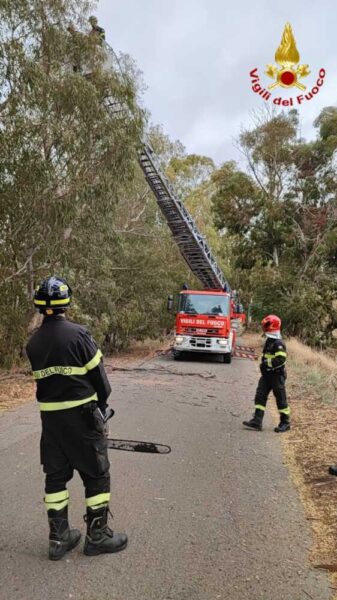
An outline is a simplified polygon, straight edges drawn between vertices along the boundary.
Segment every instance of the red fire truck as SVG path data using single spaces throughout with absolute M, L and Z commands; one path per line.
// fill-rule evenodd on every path
M 180 358 L 184 352 L 203 352 L 222 355 L 224 363 L 230 363 L 235 343 L 236 332 L 231 323 L 232 311 L 232 305 L 230 293 L 217 290 L 198 291 L 188 290 L 183 290 L 179 295 L 178 311 L 176 317 L 176 332 L 173 352 L 176 359 Z

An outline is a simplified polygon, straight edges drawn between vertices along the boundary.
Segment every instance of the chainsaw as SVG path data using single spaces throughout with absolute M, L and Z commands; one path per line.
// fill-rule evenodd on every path
M 169 454 L 171 450 L 170 446 L 156 443 L 154 442 L 138 441 L 130 440 L 126 440 L 107 438 L 108 445 L 108 449 L 122 450 L 127 451 L 146 453 L 165 454 Z
M 152 442 L 129 440 L 114 439 L 108 437 L 108 421 L 114 416 L 114 411 L 110 407 L 103 413 L 97 406 L 94 411 L 94 415 L 98 421 L 103 422 L 103 429 L 107 437 L 108 449 L 122 450 L 126 451 L 146 453 L 165 454 L 169 454 L 171 450 L 170 446 Z

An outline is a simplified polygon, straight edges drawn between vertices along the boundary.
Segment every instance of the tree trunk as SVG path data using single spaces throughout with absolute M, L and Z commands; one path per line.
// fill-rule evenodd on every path
M 274 265 L 277 267 L 279 267 L 279 261 L 278 250 L 276 246 L 274 246 L 273 251 L 273 257 Z
M 27 294 L 30 301 L 33 297 L 34 291 L 34 278 L 33 257 L 33 251 L 29 249 L 29 256 L 30 254 L 27 264 Z

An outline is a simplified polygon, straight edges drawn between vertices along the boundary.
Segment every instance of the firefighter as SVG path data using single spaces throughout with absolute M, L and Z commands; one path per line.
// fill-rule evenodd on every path
M 73 23 L 70 23 L 67 28 L 69 34 L 68 45 L 68 53 L 72 62 L 73 72 L 76 73 L 81 73 L 81 38 L 82 34 L 78 31 L 74 27 Z
M 111 390 L 103 365 L 101 352 L 88 332 L 84 327 L 66 320 L 65 313 L 70 304 L 72 293 L 66 281 L 60 277 L 51 276 L 44 280 L 36 289 L 34 295 L 34 305 L 44 316 L 41 327 L 32 335 L 27 346 L 27 353 L 37 385 L 37 399 L 40 407 L 42 424 L 41 448 L 41 461 L 45 475 L 45 493 L 44 500 L 47 511 L 50 531 L 49 536 L 49 559 L 58 560 L 80 543 L 81 531 L 69 528 L 68 515 L 69 494 L 66 486 L 73 476 L 74 469 L 78 471 L 85 487 L 87 532 L 83 552 L 90 556 L 123 550 L 127 545 L 127 535 L 112 532 L 108 524 L 110 489 L 110 479 L 106 437 L 104 431 L 106 417 L 112 412 L 107 403 Z
M 91 32 L 90 33 L 91 35 L 95 35 L 100 43 L 101 43 L 106 40 L 105 39 L 105 30 L 101 27 L 98 25 L 98 21 L 96 17 L 94 16 L 90 16 L 89 18 L 89 22 L 92 28 Z
M 261 323 L 266 339 L 263 350 L 261 363 L 260 367 L 261 375 L 256 392 L 255 399 L 255 413 L 251 420 L 242 422 L 244 426 L 261 432 L 263 419 L 265 413 L 268 396 L 272 389 L 275 396 L 280 417 L 279 425 L 273 430 L 279 434 L 290 430 L 290 409 L 287 402 L 286 391 L 285 387 L 286 375 L 285 367 L 287 355 L 286 346 L 281 336 L 281 319 L 275 315 L 268 315 L 263 319 Z

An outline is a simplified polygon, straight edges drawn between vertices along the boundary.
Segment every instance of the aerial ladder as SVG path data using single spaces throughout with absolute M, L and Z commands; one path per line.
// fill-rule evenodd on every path
M 230 291 L 229 286 L 211 251 L 205 238 L 199 231 L 195 222 L 182 201 L 175 192 L 172 185 L 162 171 L 155 155 L 150 146 L 145 141 L 139 154 L 139 164 L 152 191 L 171 231 L 173 237 L 182 255 L 192 272 L 206 288 Z
M 205 238 L 200 232 L 195 222 L 159 165 L 159 161 L 146 138 L 141 140 L 140 150 L 138 156 L 139 164 L 171 231 L 173 237 L 182 255 L 192 272 L 199 280 L 205 288 L 216 289 L 230 291 L 230 287 L 225 278 Z M 103 45 L 107 55 L 107 59 L 104 69 L 116 69 L 116 65 L 123 76 L 123 72 L 118 59 L 113 49 L 104 40 Z M 123 108 L 111 99 L 107 99 L 106 105 L 114 117 Z
M 234 303 L 230 287 L 211 250 L 204 235 L 200 232 L 194 220 L 177 194 L 160 166 L 158 158 L 146 138 L 141 140 L 138 156 L 138 162 L 171 231 L 174 240 L 191 271 L 198 279 L 204 287 L 203 291 L 184 290 L 180 292 L 176 323 L 176 336 L 173 350 L 175 358 L 180 358 L 184 352 L 205 352 L 221 354 L 225 363 L 230 363 L 235 345 L 236 332 Z M 123 76 L 123 71 L 114 50 L 104 41 L 103 46 L 106 53 L 106 61 L 103 67 L 107 70 L 118 68 Z M 128 109 L 122 106 L 112 98 L 107 98 L 105 104 L 112 117 L 116 117 L 119 113 Z

